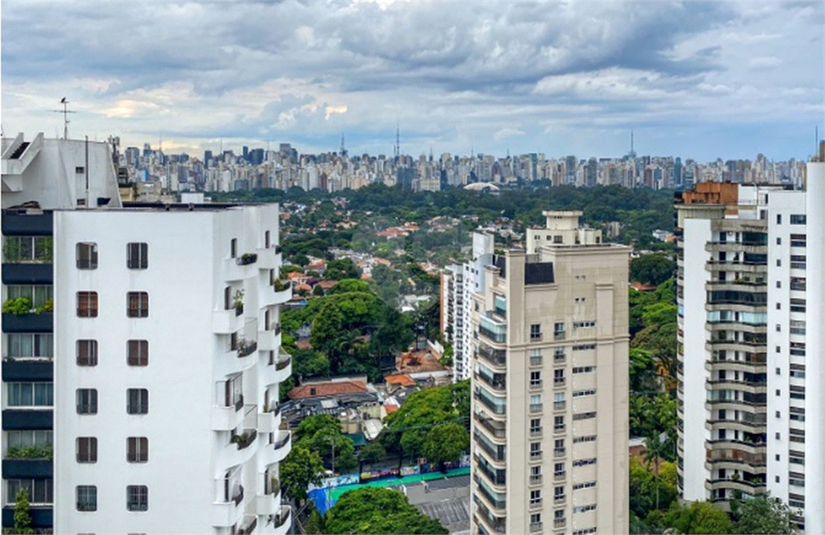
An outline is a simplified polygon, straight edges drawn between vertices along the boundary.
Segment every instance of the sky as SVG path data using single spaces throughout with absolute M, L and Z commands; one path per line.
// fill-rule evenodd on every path
M 160 143 L 165 153 L 257 147 L 289 142 L 302 153 L 337 151 L 343 135 L 349 154 L 392 155 L 398 126 L 403 154 L 495 154 L 541 152 L 548 156 L 619 157 L 629 152 L 632 129 L 638 154 L 711 160 L 755 157 L 760 152 L 773 159 L 806 158 L 814 152 L 816 125 L 825 139 L 825 1 L 572 1 L 553 2 L 380 0 L 163 2 L 122 0 L 110 2 L 3 0 L 0 15 L 2 26 L 2 135 L 62 135 L 61 97 L 70 100 L 69 137 L 103 140 L 117 134 L 124 146 Z

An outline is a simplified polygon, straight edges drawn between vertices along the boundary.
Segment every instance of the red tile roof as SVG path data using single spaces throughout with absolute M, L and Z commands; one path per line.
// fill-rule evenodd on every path
M 386 382 L 392 384 L 396 384 L 401 386 L 412 387 L 416 386 L 418 384 L 407 374 L 397 374 L 384 377 Z
M 337 381 L 332 382 L 302 385 L 291 390 L 287 396 L 291 399 L 303 399 L 315 397 L 325 397 L 346 394 L 361 393 L 369 391 L 364 383 L 356 381 Z

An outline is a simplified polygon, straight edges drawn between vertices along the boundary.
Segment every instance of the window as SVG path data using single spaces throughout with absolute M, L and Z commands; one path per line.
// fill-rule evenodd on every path
M 76 166 L 75 171 L 76 174 L 83 174 L 85 171 L 85 167 L 83 166 Z
M 78 511 L 86 511 L 88 512 L 97 510 L 97 490 L 96 486 L 88 485 L 81 485 L 76 487 L 76 494 L 77 500 L 76 507 Z
M 51 263 L 53 258 L 53 238 L 50 236 L 10 236 L 5 238 L 5 242 L 3 248 L 3 261 L 9 263 Z
M 535 418 L 537 419 L 531 419 L 530 422 L 530 433 L 533 434 L 537 434 L 541 433 L 541 419 Z
M 127 317 L 134 318 L 141 318 L 148 317 L 148 292 L 128 292 L 127 297 L 128 304 L 127 313 Z
M 575 421 L 588 419 L 592 419 L 596 417 L 596 412 L 585 412 L 583 413 L 578 413 L 573 415 L 573 420 Z
M 804 214 L 792 214 L 790 217 L 790 224 L 795 225 L 802 225 L 806 224 L 806 215 Z
M 98 317 L 98 297 L 97 292 L 83 291 L 85 292 L 77 292 L 77 317 Z
M 78 463 L 97 463 L 97 437 L 78 437 L 76 441 L 76 459 Z
M 573 490 L 579 490 L 587 488 L 593 488 L 597 485 L 595 481 L 590 481 L 588 482 L 578 483 L 573 485 Z
M 127 487 L 127 511 L 148 511 L 148 487 L 144 485 L 131 485 Z
M 589 504 L 587 505 L 581 506 L 577 506 L 573 508 L 573 512 L 576 513 L 581 513 L 597 509 L 595 504 Z
M 531 395 L 530 400 L 530 408 L 531 412 L 542 411 L 542 403 L 541 394 L 537 394 L 535 395 Z
M 10 505 L 14 503 L 15 497 L 21 488 L 26 488 L 28 491 L 29 500 L 31 504 L 49 504 L 53 503 L 53 479 L 8 479 L 7 482 L 7 494 L 6 503 Z
M 776 245 L 781 245 L 781 237 L 777 237 L 776 240 Z
M 574 436 L 573 443 L 577 443 L 592 442 L 596 440 L 596 436 L 594 435 L 590 435 L 586 436 L 575 437 Z
M 583 390 L 580 390 L 574 391 L 572 395 L 574 397 L 572 398 L 591 396 L 596 394 L 596 390 L 594 389 L 587 389 Z
M 148 414 L 148 389 L 141 389 L 133 388 L 127 390 L 127 414 Z
M 128 340 L 127 344 L 128 354 L 127 362 L 129 366 L 148 366 L 148 340 Z
M 49 382 L 7 382 L 6 387 L 8 393 L 7 402 L 9 407 L 28 407 L 53 406 L 53 383 Z
M 20 431 L 7 431 L 7 446 L 9 449 L 19 447 L 26 447 L 33 446 L 38 447 L 53 446 L 53 432 L 49 430 L 22 430 Z
M 77 340 L 76 346 L 77 358 L 77 366 L 97 366 L 98 362 L 98 344 L 96 340 Z
M 539 371 L 534 371 L 530 372 L 530 387 L 540 387 L 542 383 L 541 378 L 541 372 Z
M 33 309 L 37 309 L 38 307 L 42 307 L 51 301 L 53 303 L 53 285 L 10 285 L 5 288 L 7 288 L 7 299 L 13 299 L 23 297 L 29 300 Z
M 530 459 L 536 459 L 540 458 L 542 454 L 541 447 L 541 442 L 534 442 L 530 444 Z
M 776 217 L 776 224 L 778 225 L 782 224 L 782 214 L 777 214 Z
M 542 337 L 541 332 L 541 328 L 540 324 L 532 324 L 530 327 L 530 339 L 533 341 L 537 340 L 541 340 Z
M 148 243 L 127 243 L 127 269 L 148 269 Z
M 573 374 L 590 373 L 594 373 L 595 371 L 595 366 L 586 366 L 582 367 L 574 367 L 573 370 Z
M 53 358 L 53 334 L 13 334 L 11 333 L 6 335 L 8 340 L 7 351 L 7 357 L 14 358 Z
M 232 258 L 236 258 L 237 254 L 237 239 L 233 238 L 230 243 L 230 257 Z
M 563 431 L 565 428 L 565 418 L 563 415 L 559 415 L 554 417 L 554 430 L 557 431 Z
M 98 263 L 97 243 L 78 243 L 76 247 L 76 261 L 77 269 L 97 269 Z
M 573 466 L 575 467 L 579 467 L 589 465 L 596 464 L 596 458 L 589 458 L 587 459 L 582 459 L 573 461 Z
M 98 394 L 96 389 L 77 389 L 76 394 L 77 414 L 97 414 L 98 410 Z
M 530 493 L 530 505 L 532 506 L 541 504 L 541 491 L 542 490 L 539 489 L 535 490 L 531 490 Z
M 148 461 L 148 438 L 144 437 L 127 437 L 127 461 L 133 463 L 144 463 Z
M 264 234 L 264 247 L 266 248 L 270 248 L 271 246 L 271 237 L 270 232 L 268 229 Z

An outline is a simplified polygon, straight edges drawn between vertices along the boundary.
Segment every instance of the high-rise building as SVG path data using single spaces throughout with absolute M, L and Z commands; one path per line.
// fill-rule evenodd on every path
M 3 449 L 2 522 L 4 528 L 14 527 L 14 507 L 18 490 L 27 488 L 33 528 L 52 529 L 54 483 L 51 456 L 53 445 L 53 364 L 55 356 L 53 326 L 53 210 L 103 205 L 115 208 L 120 206 L 118 187 L 111 154 L 107 144 L 77 140 L 47 139 L 41 133 L 26 142 L 23 134 L 2 140 L 2 223 L 3 245 L 2 272 L 2 303 L 15 304 L 13 313 L 3 313 L 2 414 Z
M 72 533 L 84 531 L 249 533 L 256 527 L 263 532 L 281 534 L 289 530 L 290 509 L 281 505 L 278 464 L 291 449 L 290 432 L 280 429 L 279 383 L 291 375 L 291 359 L 280 350 L 279 306 L 291 297 L 291 290 L 272 286 L 279 270 L 277 205 L 248 206 L 179 204 L 108 210 L 55 211 L 55 352 L 63 356 L 55 362 L 55 461 L 55 532 Z
M 820 461 L 825 453 L 824 440 L 818 418 L 810 417 L 822 404 L 823 345 L 818 341 L 824 300 L 821 281 L 825 270 L 821 256 L 823 222 L 814 220 L 825 197 L 825 162 L 808 163 L 808 191 L 784 190 L 779 186 L 718 185 L 716 192 L 684 192 L 685 204 L 677 204 L 679 344 L 679 400 L 678 481 L 681 497 L 687 500 L 711 500 L 726 508 L 734 496 L 750 497 L 769 492 L 791 506 L 794 524 L 810 533 L 821 532 L 824 488 Z M 694 393 L 705 391 L 703 398 Z
M 485 271 L 484 267 L 492 262 L 494 247 L 494 236 L 483 232 L 473 232 L 472 239 L 471 260 L 465 263 L 449 265 L 442 275 L 441 294 L 441 331 L 447 341 L 453 344 L 453 381 L 457 382 L 469 378 L 472 372 L 471 361 L 472 349 L 470 343 L 472 335 L 470 328 L 470 297 L 471 293 L 481 291 L 484 285 Z
M 560 242 L 549 240 L 535 252 L 510 251 L 487 265 L 483 291 L 472 294 L 473 363 L 471 504 L 473 529 L 481 533 L 628 533 L 628 247 L 610 244 L 575 244 L 574 233 L 565 233 Z M 578 214 L 546 212 L 548 218 L 565 220 L 560 226 L 577 228 Z

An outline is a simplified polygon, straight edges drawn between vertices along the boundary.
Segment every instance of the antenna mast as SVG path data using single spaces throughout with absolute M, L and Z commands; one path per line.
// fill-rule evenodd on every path
M 73 113 L 77 113 L 76 111 L 70 110 L 69 111 L 68 106 L 69 102 L 65 96 L 59 101 L 63 106 L 63 110 L 50 110 L 50 111 L 63 114 L 64 122 L 64 139 L 68 139 L 68 125 L 70 121 L 68 119 L 68 114 Z

